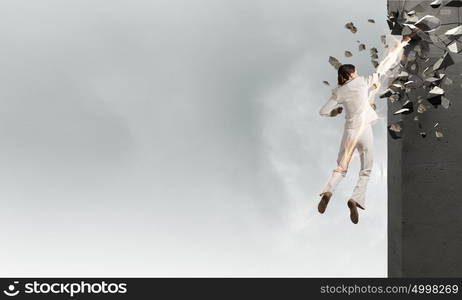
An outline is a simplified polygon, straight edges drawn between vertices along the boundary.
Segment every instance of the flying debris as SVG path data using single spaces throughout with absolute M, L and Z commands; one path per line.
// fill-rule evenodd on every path
M 382 44 L 386 45 L 387 43 L 386 39 L 386 35 L 381 35 L 381 38 L 380 36 Z
M 394 94 L 389 97 L 388 98 L 391 103 L 392 103 L 396 102 L 400 100 L 400 94 L 396 93 L 398 94 Z
M 450 52 L 451 51 L 453 53 L 458 53 L 462 51 L 462 43 L 457 40 L 455 40 L 452 42 L 447 46 Z
M 334 68 L 338 70 L 339 68 L 342 64 L 339 60 L 332 56 L 329 56 L 329 62 Z
M 436 0 L 432 2 L 431 1 L 430 6 L 433 8 L 439 8 L 441 5 L 442 4 L 442 0 Z
M 435 133 L 436 138 L 438 139 L 443 138 L 444 135 L 443 134 L 441 131 L 436 130 Z
M 377 48 L 374 47 L 370 49 L 370 52 L 371 56 L 375 54 L 378 54 L 378 52 Z
M 420 136 L 423 138 L 425 138 L 427 136 L 426 132 L 420 132 Z
M 406 71 L 402 71 L 397 75 L 397 79 L 400 80 L 407 80 L 409 77 L 409 73 L 406 72 Z
M 417 109 L 417 112 L 421 114 L 423 113 L 427 110 L 426 106 L 421 103 L 421 105 L 420 103 Z
M 454 61 L 449 53 L 450 52 L 446 52 L 444 56 L 438 59 L 433 66 L 433 71 L 444 69 L 454 64 Z
M 412 11 L 410 11 L 406 13 L 405 14 L 405 19 L 407 23 L 415 23 L 419 21 L 418 17 L 413 9 Z
M 354 26 L 353 22 L 348 22 L 350 23 L 345 24 L 345 28 L 346 28 L 352 32 L 352 33 L 356 33 L 358 31 L 357 27 Z
M 459 26 L 455 27 L 446 31 L 445 34 L 445 35 L 450 36 L 454 36 L 456 37 L 462 35 L 462 26 Z
M 373 63 L 374 68 L 377 68 L 379 66 L 379 62 L 375 60 L 371 60 L 372 65 Z
M 413 112 L 414 111 L 413 107 L 413 103 L 411 101 L 407 100 L 404 104 L 401 109 L 395 112 L 394 115 L 401 114 L 409 114 Z
M 392 139 L 401 139 L 402 137 L 402 128 L 403 122 L 401 121 L 396 123 L 395 123 L 388 126 L 387 128 L 390 135 Z
M 345 51 L 344 54 L 346 57 L 352 57 L 353 56 L 352 52 L 348 51 Z
M 405 108 L 404 108 L 402 109 L 401 109 L 395 112 L 394 115 L 401 114 L 410 114 L 410 113 L 409 109 Z
M 360 44 L 359 47 L 359 51 L 362 51 L 366 50 L 366 45 L 364 44 Z
M 437 77 L 435 77 L 431 76 L 433 77 L 427 77 L 425 80 L 425 82 L 427 82 L 431 84 L 438 84 L 441 80 L 441 78 Z
M 371 23 L 375 23 L 375 20 L 373 19 L 368 19 L 368 22 Z
M 436 108 L 442 104 L 442 95 L 444 94 L 444 90 L 441 88 L 437 86 L 436 86 L 432 88 L 429 93 L 429 97 L 426 99 Z
M 429 92 L 429 94 L 434 95 L 442 95 L 446 92 L 443 89 L 437 86 L 433 87 Z
M 386 90 L 378 97 L 383 98 L 387 98 L 394 94 L 395 92 L 391 89 L 390 88 Z
M 330 83 L 327 81 L 323 81 L 323 84 L 327 86 L 330 86 Z
M 414 24 L 407 23 L 403 24 L 408 27 L 412 30 L 418 29 L 424 32 L 432 32 L 436 30 L 441 26 L 441 22 L 437 17 L 430 15 L 426 15 L 420 19 Z
M 393 27 L 392 26 L 391 34 L 394 35 L 402 35 L 403 27 L 402 25 L 397 22 L 395 23 L 391 23 Z
M 442 95 L 441 102 L 441 106 L 445 108 L 446 109 L 448 109 L 450 105 L 451 104 L 449 99 L 443 96 Z

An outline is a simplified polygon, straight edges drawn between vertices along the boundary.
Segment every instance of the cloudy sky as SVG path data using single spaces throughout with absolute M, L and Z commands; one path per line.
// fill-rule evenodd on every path
M 367 211 L 361 212 L 359 225 L 351 224 L 346 203 L 357 176 L 359 163 L 356 156 L 347 178 L 340 186 L 325 215 L 319 215 L 316 208 L 319 192 L 334 167 L 344 119 L 319 118 L 318 111 L 330 94 L 330 88 L 322 84 L 323 79 L 335 84 L 336 72 L 327 62 L 329 54 L 356 65 L 364 76 L 373 71 L 367 51 L 359 53 L 357 40 L 380 49 L 380 35 L 386 32 L 386 1 L 302 0 L 144 0 L 121 1 L 117 0 L 41 1 L 3 0 L 0 5 L 1 67 L 0 114 L 0 231 L 3 241 L 0 251 L 0 276 L 386 276 L 386 123 L 383 118 L 375 127 L 376 158 L 367 201 Z M 360 31 L 354 35 L 342 26 L 349 21 L 354 21 Z M 386 116 L 385 104 L 378 102 L 380 116 Z M 353 58 L 342 57 L 345 50 L 353 51 Z M 375 18 L 376 24 L 367 23 L 368 18 Z

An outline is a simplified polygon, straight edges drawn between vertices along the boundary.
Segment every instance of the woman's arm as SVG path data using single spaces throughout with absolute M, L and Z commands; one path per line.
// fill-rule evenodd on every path
M 342 108 L 338 102 L 336 90 L 335 88 L 332 92 L 332 95 L 327 102 L 320 110 L 320 112 L 319 112 L 321 116 L 329 117 L 333 117 L 337 115 L 342 112 Z

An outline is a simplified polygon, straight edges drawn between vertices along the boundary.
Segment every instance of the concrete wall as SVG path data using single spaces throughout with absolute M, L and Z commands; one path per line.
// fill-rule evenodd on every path
M 462 64 L 458 63 L 443 72 L 454 81 L 452 85 L 441 85 L 446 91 L 446 96 L 452 103 L 449 109 L 430 107 L 423 115 L 416 112 L 405 116 L 392 116 L 393 112 L 400 108 L 401 103 L 389 103 L 389 123 L 403 118 L 403 138 L 399 140 L 388 139 L 388 239 L 389 277 L 396 277 L 451 277 L 462 276 L 462 87 Z M 388 11 L 401 9 L 410 2 L 422 2 L 421 7 L 428 8 L 427 12 L 436 15 L 443 23 L 458 21 L 458 9 L 445 10 L 443 16 L 436 13 L 440 10 L 431 9 L 428 5 L 430 1 L 398 1 L 388 0 Z M 426 96 L 429 90 L 420 87 L 410 94 L 411 100 L 415 101 L 418 95 Z M 441 49 L 431 46 L 430 55 L 434 60 L 442 54 Z M 436 139 L 434 124 L 439 123 L 437 127 L 445 136 L 441 139 Z M 444 26 L 440 29 L 443 33 L 448 29 L 453 28 L 458 24 Z M 428 135 L 424 139 L 418 134 L 424 130 Z M 460 54 L 454 56 L 457 63 L 461 61 Z M 418 114 L 420 121 L 413 120 Z M 421 62 L 421 68 L 426 67 Z M 424 104 L 430 104 L 424 99 Z

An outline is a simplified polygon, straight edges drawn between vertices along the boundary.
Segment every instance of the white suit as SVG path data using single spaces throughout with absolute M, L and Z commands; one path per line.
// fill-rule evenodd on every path
M 336 187 L 341 180 L 345 176 L 354 151 L 355 149 L 359 152 L 361 163 L 361 167 L 359 175 L 359 179 L 350 198 L 357 202 L 363 208 L 365 208 L 365 198 L 366 190 L 373 163 L 373 137 L 371 125 L 379 118 L 371 106 L 374 100 L 369 93 L 373 83 L 378 81 L 378 74 L 376 73 L 368 77 L 357 77 L 348 81 L 343 85 L 337 87 L 332 90 L 332 95 L 326 104 L 320 109 L 320 116 L 329 116 L 332 110 L 342 106 L 345 114 L 346 121 L 337 161 L 337 167 L 331 175 L 323 191 L 333 193 Z

